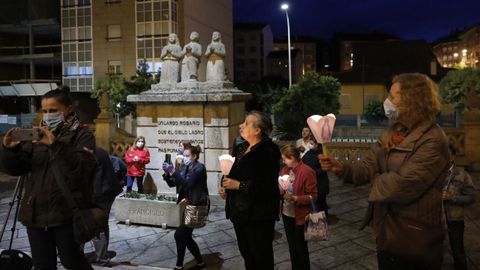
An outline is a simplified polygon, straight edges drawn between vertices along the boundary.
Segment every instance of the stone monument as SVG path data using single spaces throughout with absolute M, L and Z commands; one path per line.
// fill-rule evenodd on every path
M 198 80 L 198 68 L 201 56 L 202 56 L 202 47 L 199 43 L 199 34 L 196 32 L 192 32 L 190 36 L 190 42 L 184 46 L 183 53 L 181 77 L 181 82 L 189 82 L 193 81 L 194 82 Z
M 217 194 L 219 180 L 221 176 L 218 156 L 230 152 L 231 143 L 239 134 L 239 125 L 243 122 L 245 113 L 245 103 L 252 95 L 235 88 L 233 84 L 225 79 L 225 73 L 223 60 L 226 55 L 225 47 L 220 40 L 220 33 L 216 32 L 213 33 L 212 43 L 208 46 L 206 55 L 209 62 L 207 82 L 198 82 L 193 75 L 201 55 L 195 56 L 198 51 L 197 41 L 198 35 L 191 34 L 191 42 L 185 46 L 181 73 L 189 76 L 182 76 L 182 83 L 162 83 L 152 85 L 151 89 L 140 94 L 128 96 L 127 101 L 136 104 L 137 112 L 137 135 L 144 136 L 151 155 L 151 161 L 146 167 L 147 171 L 153 178 L 159 193 L 175 193 L 175 189 L 167 186 L 162 177 L 163 172 L 161 166 L 165 159 L 165 154 L 171 154 L 174 161 L 180 141 L 189 141 L 202 147 L 200 162 L 204 163 L 207 169 L 208 185 L 210 194 Z M 191 55 L 188 54 L 190 44 Z
M 161 57 L 162 61 L 160 83 L 169 85 L 165 87 L 170 87 L 171 84 L 175 85 L 179 79 L 179 73 L 180 69 L 179 62 L 182 56 L 182 51 L 177 35 L 171 32 L 168 39 L 168 44 L 162 48 Z
M 213 32 L 212 37 L 212 41 L 208 46 L 204 55 L 208 58 L 206 74 L 206 81 L 225 81 L 225 74 L 224 59 L 226 54 L 225 49 L 225 45 L 221 41 L 221 36 L 219 32 Z

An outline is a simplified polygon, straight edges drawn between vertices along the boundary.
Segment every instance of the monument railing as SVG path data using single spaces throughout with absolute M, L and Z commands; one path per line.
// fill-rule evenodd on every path
M 327 144 L 329 156 L 333 157 L 342 162 L 353 162 L 361 160 L 366 151 L 371 147 L 375 140 L 369 139 L 340 139 L 336 138 L 333 142 Z M 449 142 L 453 146 L 456 151 L 456 163 L 460 166 L 469 166 L 471 162 L 470 158 L 466 155 L 465 146 L 465 132 L 463 129 L 455 128 L 443 128 L 446 134 Z M 278 144 L 283 145 L 291 143 L 295 145 L 295 142 L 280 141 Z
M 110 154 L 119 157 L 123 158 L 124 154 L 128 148 L 132 145 L 136 137 L 120 129 L 116 129 L 116 133 L 114 137 L 110 139 Z

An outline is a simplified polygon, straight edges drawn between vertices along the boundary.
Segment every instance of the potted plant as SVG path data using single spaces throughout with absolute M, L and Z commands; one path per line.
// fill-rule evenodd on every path
M 129 223 L 145 224 L 149 225 L 176 227 L 180 226 L 183 216 L 183 210 L 184 204 L 183 202 L 176 204 L 177 196 L 172 194 L 141 194 L 134 192 L 119 195 L 115 200 L 114 208 L 115 218 L 119 221 Z

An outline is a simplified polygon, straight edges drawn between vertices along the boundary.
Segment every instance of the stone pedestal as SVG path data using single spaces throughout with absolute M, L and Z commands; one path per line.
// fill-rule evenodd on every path
M 134 199 L 125 197 L 122 195 L 115 199 L 115 202 L 113 206 L 116 219 L 122 222 L 140 224 L 145 224 L 158 226 L 179 227 L 182 223 L 183 213 L 185 205 L 183 201 L 177 205 L 175 201 L 167 201 L 149 200 L 144 198 Z
M 115 134 L 115 123 L 111 113 L 108 112 L 108 98 L 106 94 L 103 94 L 99 106 L 101 111 L 96 120 L 95 121 L 95 133 L 96 145 L 104 149 L 108 152 L 110 152 L 110 140 Z
M 235 89 L 232 84 L 227 82 L 209 83 L 177 84 L 176 88 L 167 89 L 163 87 L 152 86 L 152 89 L 141 94 L 128 96 L 127 101 L 137 104 L 137 136 L 145 136 L 147 146 L 151 155 L 151 161 L 146 167 L 148 172 L 152 177 L 159 193 L 175 193 L 175 188 L 170 188 L 163 180 L 161 166 L 165 159 L 165 154 L 171 154 L 174 162 L 179 143 L 185 141 L 189 141 L 202 147 L 202 153 L 199 161 L 205 164 L 207 171 L 209 194 L 218 194 L 218 185 L 221 174 L 218 159 L 221 154 L 229 153 L 232 141 L 239 135 L 239 125 L 244 121 L 245 109 L 245 102 L 250 98 L 251 94 Z

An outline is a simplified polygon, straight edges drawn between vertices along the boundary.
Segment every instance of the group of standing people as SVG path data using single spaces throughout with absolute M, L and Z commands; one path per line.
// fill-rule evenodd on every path
M 236 158 L 229 175 L 224 177 L 219 195 L 226 200 L 226 216 L 233 224 L 240 252 L 245 261 L 245 269 L 274 269 L 273 241 L 275 222 L 282 217 L 291 257 L 292 269 L 310 269 L 308 246 L 303 233 L 305 218 L 315 207 L 327 212 L 328 177 L 325 172 L 333 173 L 347 183 L 371 185 L 368 210 L 363 226 L 372 225 L 376 240 L 379 269 L 441 269 L 443 256 L 444 218 L 448 224 L 448 233 L 457 269 L 466 269 L 466 263 L 463 242 L 463 206 L 474 202 L 474 188 L 469 174 L 454 165 L 454 150 L 449 147 L 445 134 L 435 121 L 441 107 L 435 83 L 425 75 L 414 73 L 395 76 L 384 104 L 386 113 L 392 123 L 360 161 L 353 163 L 342 163 L 331 157 L 322 154 L 321 145 L 309 139 L 307 129 L 298 146 L 288 145 L 280 149 L 269 137 L 273 127 L 269 116 L 259 111 L 250 111 L 240 126 L 240 139 L 235 141 L 232 154 Z M 106 152 L 96 149 L 92 132 L 80 124 L 72 107 L 72 101 L 67 91 L 52 90 L 42 97 L 43 120 L 40 129 L 44 136 L 36 142 L 13 141 L 11 130 L 5 135 L 0 153 L 4 170 L 12 175 L 30 175 L 26 185 L 25 199 L 21 203 L 19 219 L 26 227 L 35 269 L 56 269 L 57 251 L 63 265 L 70 269 L 92 269 L 74 238 L 72 222 L 73 214 L 53 175 L 49 172 L 54 164 L 58 167 L 79 208 L 88 208 L 93 201 L 102 207 L 108 215 L 113 199 L 121 190 L 113 188 L 106 193 L 103 184 L 93 183 L 95 173 L 103 173 L 102 180 L 108 173 L 113 180 L 117 160 L 103 163 L 97 171 L 93 170 L 102 161 L 110 161 Z M 180 164 L 163 163 L 164 179 L 170 187 L 177 187 L 178 202 L 185 200 L 187 205 L 206 206 L 210 204 L 205 166 L 199 162 L 201 147 L 184 144 L 181 152 L 182 158 Z M 150 160 L 144 137 L 138 137 L 132 147 L 127 150 L 124 158 L 128 168 L 127 192 L 132 190 L 133 182 L 137 181 L 138 191 L 142 194 L 145 166 Z M 175 269 L 182 269 L 186 248 L 192 253 L 197 263 L 194 269 L 204 269 L 206 265 L 192 236 L 193 228 L 182 224 L 175 233 L 177 248 L 177 261 Z M 291 182 L 291 190 L 280 190 L 277 180 L 280 175 L 288 175 Z
M 347 183 L 372 185 L 368 198 L 369 206 L 362 228 L 371 225 L 376 239 L 379 269 L 441 269 L 443 260 L 443 242 L 445 235 L 445 217 L 448 223 L 448 233 L 454 257 L 456 269 L 466 269 L 466 259 L 463 243 L 463 206 L 472 203 L 475 198 L 471 178 L 462 170 L 455 167 L 446 136 L 435 120 L 441 105 L 436 84 L 427 75 L 412 73 L 395 76 L 384 104 L 386 115 L 392 123 L 360 161 L 353 163 L 342 163 L 331 157 L 322 154 L 321 146 L 309 140 L 306 129 L 298 147 L 288 145 L 280 150 L 269 138 L 272 127 L 270 118 L 263 113 L 254 111 L 249 113 L 240 128 L 240 135 L 245 140 L 235 143 L 232 154 L 236 158 L 230 174 L 223 179 L 223 188 L 219 192 L 226 201 L 226 215 L 233 223 L 239 248 L 247 269 L 274 269 L 272 244 L 275 222 L 281 212 L 291 256 L 292 269 L 309 269 L 308 246 L 303 237 L 303 225 L 305 216 L 312 211 L 309 206 L 322 194 L 328 194 L 328 183 L 319 189 L 319 173 L 331 172 Z M 279 174 L 291 175 L 292 191 L 281 194 L 277 184 L 280 168 L 280 156 L 285 166 Z M 327 210 L 326 201 L 322 198 L 323 210 Z

